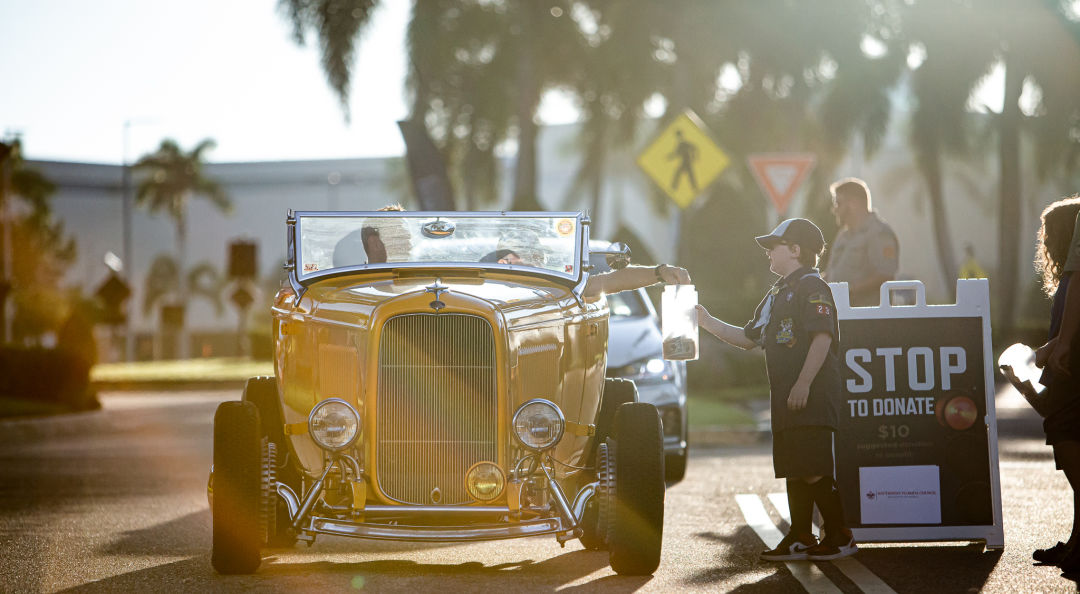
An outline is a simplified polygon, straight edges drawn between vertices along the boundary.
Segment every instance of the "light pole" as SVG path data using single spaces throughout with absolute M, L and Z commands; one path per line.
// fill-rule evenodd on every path
M 122 266 L 126 268 L 125 275 L 130 286 L 134 281 L 133 276 L 134 269 L 132 250 L 132 208 L 130 192 L 131 179 L 130 166 L 128 161 L 129 133 L 132 121 L 126 119 L 123 126 L 122 196 L 122 245 L 123 261 Z M 124 361 L 134 361 L 134 345 L 131 316 L 130 311 L 124 322 Z
M 128 284 L 134 291 L 135 281 L 135 268 L 133 258 L 133 225 L 132 220 L 134 207 L 132 193 L 131 166 L 129 159 L 130 130 L 133 125 L 153 123 L 157 120 L 151 117 L 141 119 L 126 119 L 123 124 L 122 184 L 122 252 L 124 275 Z M 124 357 L 126 361 L 133 361 L 135 357 L 135 349 L 134 332 L 131 311 L 124 322 Z

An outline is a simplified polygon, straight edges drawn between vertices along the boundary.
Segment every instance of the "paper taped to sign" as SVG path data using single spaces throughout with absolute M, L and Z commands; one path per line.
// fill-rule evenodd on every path
M 861 523 L 865 525 L 874 524 L 941 524 L 940 471 L 938 465 L 921 465 L 917 466 L 898 466 L 860 467 L 859 471 L 861 499 Z

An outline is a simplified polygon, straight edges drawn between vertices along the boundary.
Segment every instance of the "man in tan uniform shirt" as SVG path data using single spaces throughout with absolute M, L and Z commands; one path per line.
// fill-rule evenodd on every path
M 830 188 L 833 200 L 833 211 L 840 229 L 829 251 L 828 266 L 822 276 L 829 282 L 848 282 L 850 302 L 852 306 L 875 306 L 879 304 L 879 293 L 881 283 L 895 279 L 899 265 L 899 247 L 897 238 L 890 226 L 873 211 L 870 193 L 865 181 L 855 178 L 845 178 L 834 183 Z

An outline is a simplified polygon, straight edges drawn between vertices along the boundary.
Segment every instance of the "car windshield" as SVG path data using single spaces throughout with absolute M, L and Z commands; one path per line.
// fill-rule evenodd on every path
M 301 280 L 337 269 L 356 267 L 372 268 L 421 266 L 445 264 L 540 271 L 574 279 L 578 277 L 580 226 L 578 213 L 546 213 L 542 214 L 385 212 L 357 213 L 297 213 L 296 244 L 297 275 Z

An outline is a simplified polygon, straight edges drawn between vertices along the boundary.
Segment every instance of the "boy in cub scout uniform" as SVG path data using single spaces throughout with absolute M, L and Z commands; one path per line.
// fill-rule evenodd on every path
M 698 305 L 698 325 L 727 343 L 746 350 L 759 346 L 765 349 L 771 396 L 774 470 L 776 477 L 786 479 L 792 529 L 775 549 L 761 553 L 762 560 L 829 560 L 852 555 L 857 549 L 851 532 L 844 523 L 841 499 L 835 483 L 834 435 L 839 421 L 840 378 L 838 321 L 830 288 L 814 267 L 825 246 L 821 230 L 807 219 L 787 219 L 768 235 L 756 237 L 757 243 L 767 251 L 771 271 L 780 277 L 757 307 L 753 319 L 743 327 L 728 324 L 710 315 L 704 307 Z M 816 502 L 824 521 L 824 537 L 819 544 L 811 533 L 811 515 Z

